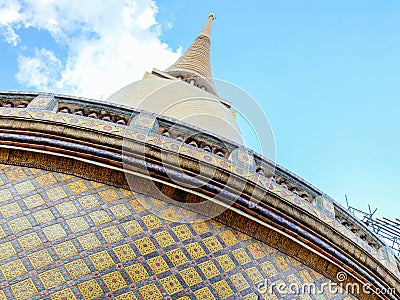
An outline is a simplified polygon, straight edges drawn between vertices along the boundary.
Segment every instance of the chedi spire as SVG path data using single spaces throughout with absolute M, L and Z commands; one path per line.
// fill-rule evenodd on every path
M 212 22 L 215 18 L 215 14 L 211 13 L 208 18 L 207 22 L 197 37 L 192 44 L 180 58 L 172 65 L 164 71 L 164 72 L 181 79 L 185 81 L 215 95 L 217 94 L 212 77 L 212 74 L 210 58 L 210 39 L 212 27 Z

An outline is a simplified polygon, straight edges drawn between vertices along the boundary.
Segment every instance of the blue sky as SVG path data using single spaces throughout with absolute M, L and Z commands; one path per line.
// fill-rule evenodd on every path
M 316 1 L 237 1 L 149 1 L 101 1 L 101 5 L 89 2 L 60 0 L 55 2 L 7 0 L 0 5 L 0 90 L 32 90 L 53 91 L 95 98 L 104 98 L 121 87 L 140 78 L 145 71 L 155 67 L 162 69 L 170 64 L 189 46 L 204 24 L 210 11 L 218 16 L 214 23 L 212 42 L 212 61 L 214 77 L 232 82 L 250 93 L 264 109 L 274 132 L 277 162 L 301 176 L 343 204 L 346 193 L 351 204 L 363 210 L 378 207 L 378 215 L 392 218 L 400 217 L 400 202 L 397 194 L 400 142 L 398 131 L 400 127 L 400 4 L 397 0 L 375 1 L 356 0 Z M 249 147 L 258 148 L 250 137 Z

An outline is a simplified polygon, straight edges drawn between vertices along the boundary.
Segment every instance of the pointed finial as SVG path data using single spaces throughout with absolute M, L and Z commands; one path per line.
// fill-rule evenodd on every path
M 212 26 L 212 22 L 215 18 L 215 13 L 210 13 L 206 23 L 197 37 L 190 47 L 186 51 L 174 64 L 165 70 L 165 72 L 175 77 L 180 78 L 188 82 L 192 82 L 196 86 L 216 95 L 216 90 L 213 82 L 210 58 L 210 41 Z
M 208 19 L 207 23 L 205 25 L 199 35 L 205 36 L 209 38 L 211 37 L 212 21 L 216 18 L 214 13 L 210 13 Z

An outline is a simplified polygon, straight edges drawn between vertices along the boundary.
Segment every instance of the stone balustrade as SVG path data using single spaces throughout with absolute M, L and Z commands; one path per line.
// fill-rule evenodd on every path
M 0 93 L 0 107 L 17 108 L 26 108 L 32 99 L 36 97 L 36 95 L 31 93 L 4 93 Z

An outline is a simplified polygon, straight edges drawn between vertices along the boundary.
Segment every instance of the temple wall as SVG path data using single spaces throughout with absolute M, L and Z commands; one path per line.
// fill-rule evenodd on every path
M 345 293 L 330 293 L 326 286 L 323 293 L 318 292 L 329 280 L 309 267 L 275 249 L 231 228 L 212 220 L 192 224 L 178 223 L 181 218 L 193 213 L 137 193 L 70 175 L 19 166 L 0 165 L 0 299 L 96 299 L 209 299 L 355 299 Z M 315 282 L 316 292 L 297 295 L 287 294 L 289 286 L 300 286 Z M 268 279 L 269 285 L 278 287 L 263 293 L 263 282 Z M 152 214 L 152 207 L 156 207 L 162 216 Z

